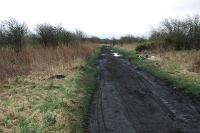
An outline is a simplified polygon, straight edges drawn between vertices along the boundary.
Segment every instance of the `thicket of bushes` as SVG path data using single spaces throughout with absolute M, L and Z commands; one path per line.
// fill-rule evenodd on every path
M 156 44 L 155 43 L 151 41 L 148 41 L 142 44 L 138 45 L 137 46 L 135 50 L 139 52 L 142 52 L 144 50 L 150 50 L 155 48 L 156 46 Z
M 97 43 L 112 44 L 121 44 L 126 43 L 143 42 L 145 39 L 139 37 L 135 37 L 131 35 L 127 35 L 122 37 L 119 39 L 101 39 L 97 37 L 93 36 L 94 37 L 88 37 L 83 31 L 77 30 L 73 32 L 67 30 L 61 26 L 54 26 L 47 23 L 41 24 L 36 25 L 35 34 L 30 31 L 25 23 L 18 22 L 16 19 L 8 19 L 10 20 L 2 21 L 0 24 L 0 48 L 13 48 L 17 51 L 21 51 L 24 46 L 27 45 L 33 45 L 31 46 L 38 45 L 38 44 L 45 47 L 56 47 L 59 45 L 66 45 L 79 44 L 85 42 Z
M 132 35 L 128 34 L 128 35 L 123 36 L 118 39 L 114 38 L 110 39 L 106 38 L 107 39 L 101 39 L 97 37 L 92 37 L 87 39 L 91 42 L 93 42 L 105 44 L 119 45 L 128 44 L 137 43 L 141 43 L 146 41 L 147 40 L 141 37 L 136 37 Z
M 158 29 L 154 31 L 153 32 L 150 38 L 151 40 L 158 41 L 163 45 L 163 47 L 169 48 L 173 48 L 177 50 L 186 49 L 200 49 L 200 16 L 198 15 L 193 16 L 195 17 L 187 17 L 187 18 L 182 20 L 178 19 L 167 19 L 163 21 Z
M 46 23 L 42 24 L 39 24 L 36 26 L 35 33 L 33 33 L 30 31 L 25 23 L 21 23 L 14 19 L 8 19 L 10 20 L 2 21 L 0 24 L 0 48 L 13 48 L 17 51 L 19 51 L 26 45 L 36 45 L 40 44 L 41 46 L 48 47 L 55 47 L 59 45 L 79 44 L 86 41 L 90 41 L 90 39 L 83 31 L 77 30 L 73 32 L 67 30 L 61 26 L 54 26 Z
M 192 17 L 188 17 L 184 19 L 167 19 L 163 21 L 160 25 L 160 27 L 154 30 L 151 35 L 149 39 L 150 41 L 154 41 L 154 44 L 158 45 L 156 46 L 158 47 L 165 50 L 171 50 L 171 49 L 175 50 L 194 49 L 200 49 L 200 16 L 198 15 L 196 15 Z M 138 49 L 147 49 L 154 48 L 150 45 L 144 44 L 144 46 L 140 45 Z
M 125 35 L 127 36 L 123 36 L 118 40 L 121 42 L 128 44 L 137 42 L 140 43 L 145 42 L 143 41 L 147 40 L 141 37 L 136 37 L 132 35 Z
M 7 47 L 8 45 L 13 47 L 17 50 L 20 50 L 22 47 L 24 43 L 25 37 L 27 35 L 28 31 L 28 29 L 25 23 L 20 23 L 18 22 L 14 19 L 10 19 L 10 20 L 2 22 L 0 25 L 0 46 L 3 47 Z

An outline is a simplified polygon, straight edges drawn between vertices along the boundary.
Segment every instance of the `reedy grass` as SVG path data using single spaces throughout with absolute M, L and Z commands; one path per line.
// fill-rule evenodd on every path
M 37 80 L 37 77 L 33 78 L 36 75 L 24 76 L 18 76 L 15 81 L 14 81 L 9 84 L 2 84 L 0 87 L 0 132 L 15 132 L 30 133 L 34 132 L 39 133 L 50 132 L 81 133 L 84 131 L 85 121 L 88 117 L 89 101 L 93 92 L 95 88 L 95 76 L 96 74 L 95 61 L 99 53 L 99 48 L 94 53 L 94 48 L 88 57 L 79 58 L 79 56 L 75 56 L 72 64 L 67 69 L 66 73 L 68 74 L 66 78 L 61 80 L 44 78 L 44 80 Z
M 77 60 L 78 59 L 85 59 L 97 46 L 98 45 L 88 44 L 81 44 L 83 45 L 65 46 L 60 46 L 55 48 L 51 47 L 47 48 L 42 47 L 30 48 L 24 49 L 20 52 L 19 53 L 12 49 L 0 49 L 0 74 L 1 72 L 0 79 L 1 83 L 4 81 L 10 81 L 8 80 L 17 77 L 15 76 L 19 76 L 36 75 L 37 78 L 39 76 L 37 75 L 42 75 L 44 79 L 45 78 L 44 76 L 50 77 L 53 73 L 54 75 L 56 71 L 63 72 L 67 70 L 65 69 L 71 68 L 71 67 Z

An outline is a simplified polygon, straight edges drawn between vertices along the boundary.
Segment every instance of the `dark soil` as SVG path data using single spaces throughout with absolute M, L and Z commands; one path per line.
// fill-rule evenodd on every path
M 55 75 L 53 76 L 52 76 L 48 79 L 62 79 L 66 77 L 65 75 Z
M 200 133 L 200 115 L 198 110 L 200 105 L 193 99 L 182 92 L 165 85 L 164 83 L 150 75 L 146 73 L 139 70 L 122 57 L 117 57 L 113 56 L 113 50 L 107 46 L 102 49 L 102 53 L 98 61 L 98 65 L 99 73 L 97 81 L 97 89 L 94 95 L 93 100 L 91 105 L 91 109 L 88 127 L 87 132 L 92 133 Z

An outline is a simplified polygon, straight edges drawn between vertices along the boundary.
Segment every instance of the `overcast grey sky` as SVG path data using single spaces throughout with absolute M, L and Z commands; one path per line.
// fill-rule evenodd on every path
M 171 18 L 178 17 L 182 18 L 188 15 L 200 14 L 200 0 L 0 0 L 0 20 L 4 20 L 10 17 L 15 18 L 20 21 L 25 21 L 33 30 L 36 24 L 46 22 L 52 24 L 61 24 L 67 29 L 72 30 L 76 29 L 80 29 L 84 31 L 90 35 L 95 35 L 101 37 L 110 37 L 114 36 L 117 37 L 121 35 L 127 34 L 140 35 L 147 35 L 150 30 L 155 27 L 165 18 Z

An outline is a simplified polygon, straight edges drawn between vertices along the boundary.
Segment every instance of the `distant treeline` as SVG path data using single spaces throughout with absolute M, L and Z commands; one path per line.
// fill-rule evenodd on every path
M 167 19 L 163 21 L 160 25 L 160 27 L 154 30 L 151 35 L 149 39 L 153 45 L 158 44 L 161 48 L 168 49 L 182 50 L 183 49 L 200 49 L 200 17 L 199 15 L 195 15 L 192 17 L 188 17 L 184 19 Z
M 136 37 L 132 35 L 126 34 L 128 35 L 123 36 L 118 39 L 114 38 L 110 39 L 106 38 L 108 39 L 101 39 L 97 37 L 92 37 L 87 39 L 91 42 L 98 43 L 107 44 L 118 45 L 125 44 L 138 43 L 146 41 L 147 40 L 142 37 Z
M 143 38 L 135 37 L 131 35 L 124 36 L 119 39 L 101 39 L 97 37 L 88 37 L 83 31 L 79 30 L 77 30 L 74 32 L 67 30 L 61 26 L 60 25 L 56 26 L 51 25 L 47 23 L 40 24 L 36 25 L 36 27 L 34 33 L 30 31 L 26 24 L 24 23 L 19 22 L 15 19 L 8 19 L 10 20 L 1 21 L 0 26 L 0 47 L 3 48 L 13 48 L 18 51 L 19 51 L 25 46 L 35 46 L 39 45 L 45 47 L 56 47 L 60 45 L 77 45 L 83 43 L 92 42 L 90 43 L 95 43 L 114 44 L 112 45 L 119 44 L 128 43 L 141 42 L 145 40 Z

